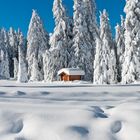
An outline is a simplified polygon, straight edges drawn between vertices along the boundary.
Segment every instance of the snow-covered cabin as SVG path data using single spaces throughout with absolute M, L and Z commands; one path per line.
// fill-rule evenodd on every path
M 64 68 L 58 71 L 58 76 L 60 76 L 62 82 L 63 81 L 68 81 L 81 80 L 82 78 L 85 74 L 86 73 L 82 70 L 78 68 Z

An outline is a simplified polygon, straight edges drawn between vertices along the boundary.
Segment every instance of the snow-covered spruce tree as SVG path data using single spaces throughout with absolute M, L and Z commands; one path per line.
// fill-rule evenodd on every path
M 18 69 L 19 63 L 16 57 L 13 58 L 14 66 L 14 79 L 17 80 L 18 76 Z
M 9 58 L 10 72 L 11 77 L 14 77 L 14 58 L 18 59 L 18 45 L 17 32 L 11 27 L 9 31 L 8 32 L 8 38 L 9 42 L 8 40 L 9 47 L 8 52 Z
M 115 54 L 114 43 L 112 37 L 111 30 L 110 28 L 108 15 L 105 9 L 102 14 L 101 12 L 100 19 L 100 38 L 101 39 L 97 38 L 96 43 L 96 50 L 94 64 L 94 84 L 111 84 L 116 83 L 116 64 L 116 58 Z
M 8 48 L 6 46 L 4 33 L 5 31 L 5 29 L 1 29 L 0 32 L 0 77 L 4 79 L 9 79 L 10 78 L 9 69 L 9 63 L 8 52 Z
M 95 4 L 93 0 L 75 0 L 74 3 L 74 15 L 73 20 L 74 18 L 74 23 L 73 36 L 74 34 L 73 42 L 73 46 L 75 55 L 72 60 L 73 61 L 73 65 L 74 67 L 78 67 L 84 70 L 86 74 L 85 73 L 85 78 L 84 80 L 88 81 L 92 81 L 93 79 L 93 63 L 94 53 L 96 28 L 95 28 L 96 26 L 95 9 Z
M 31 74 L 30 81 L 41 81 L 42 79 L 42 75 L 40 71 L 39 70 L 38 62 L 38 58 L 34 56 L 32 57 L 33 59 L 33 63 L 31 69 Z
M 46 71 L 49 70 L 50 72 L 50 68 L 52 70 L 51 73 L 46 72 L 46 74 L 50 74 L 49 75 L 45 75 L 45 81 L 50 81 L 57 80 L 57 72 L 62 68 L 68 67 L 69 65 L 70 53 L 71 37 L 71 28 L 72 24 L 69 22 L 70 20 L 68 16 L 66 14 L 66 10 L 62 4 L 62 0 L 54 0 L 53 7 L 53 11 L 55 22 L 55 28 L 53 33 L 51 37 L 50 38 L 50 46 L 49 54 L 47 51 L 46 55 L 50 54 L 48 55 L 51 57 L 46 56 L 44 61 L 48 61 L 50 63 L 44 63 L 44 65 L 48 64 L 48 66 L 43 66 L 48 69 L 44 70 Z M 51 59 L 52 60 L 47 60 L 47 59 Z
M 105 84 L 106 82 L 106 76 L 108 75 L 104 75 L 104 70 L 103 65 L 104 67 L 104 62 L 101 60 L 103 60 L 102 51 L 102 42 L 100 38 L 96 38 L 96 49 L 95 53 L 94 68 L 94 77 L 93 78 L 94 84 Z
M 140 1 L 138 0 L 126 0 L 126 5 L 124 10 L 126 14 L 125 25 L 125 48 L 124 61 L 122 71 L 122 83 L 124 84 L 131 83 L 135 81 L 140 79 Z
M 40 72 L 40 76 L 42 76 L 38 79 L 43 80 L 43 74 L 44 76 L 43 69 L 43 52 L 44 54 L 46 50 L 49 49 L 49 38 L 48 34 L 45 30 L 42 22 L 39 16 L 35 10 L 34 9 L 32 15 L 31 20 L 29 26 L 27 37 L 27 53 L 28 69 L 28 75 L 30 79 L 31 75 L 33 75 L 31 70 L 33 66 L 33 60 L 36 59 L 38 59 L 35 61 L 39 63 L 37 64 Z
M 1 33 L 4 45 L 4 47 L 7 51 L 9 56 L 10 50 L 10 46 L 9 41 L 8 32 L 3 28 L 2 30 L 1 28 Z
M 94 55 L 94 52 L 96 44 L 96 37 L 99 37 L 99 33 L 97 25 L 96 12 L 96 5 L 95 0 L 85 0 L 84 3 L 86 11 L 86 21 L 88 26 L 87 26 L 89 34 L 90 40 L 92 44 L 92 52 Z
M 63 54 L 62 51 L 59 50 L 55 48 L 55 49 L 48 51 L 46 51 L 46 54 L 44 56 L 44 73 L 45 73 L 44 77 L 45 79 L 43 80 L 48 81 L 56 81 L 57 79 L 57 73 L 61 68 L 65 68 L 66 67 L 63 62 L 64 62 L 65 56 L 65 51 L 63 48 Z M 62 44 L 57 44 L 61 47 L 63 47 Z
M 26 42 L 22 33 L 20 31 L 19 36 L 19 44 L 18 48 L 19 56 L 18 55 L 19 61 L 18 76 L 18 77 L 17 81 L 23 83 L 24 83 L 28 81 L 27 70 L 27 66 L 25 54 L 25 46 Z
M 8 33 L 4 28 L 1 30 L 3 41 L 4 39 L 3 43 L 4 41 L 4 47 L 6 50 L 8 54 L 9 65 L 9 69 L 11 67 L 10 62 L 12 58 L 12 57 L 9 56 L 12 55 L 11 50 L 10 43 L 9 42 L 9 38 Z M 10 75 L 11 75 L 11 74 L 10 73 Z
M 6 50 L 5 54 L 4 59 L 2 63 L 3 63 L 3 75 L 4 79 L 10 79 L 9 67 L 9 63 L 8 54 Z
M 66 32 L 67 36 L 67 41 L 68 47 L 67 45 L 68 53 L 68 62 L 67 67 L 70 67 L 68 68 L 72 67 L 71 59 L 74 55 L 74 52 L 72 47 L 73 43 L 73 17 L 71 17 L 67 16 L 67 34 Z
M 0 52 L 0 79 L 9 79 L 10 78 L 9 69 L 9 65 L 8 54 L 6 50 L 5 53 L 2 49 Z
M 8 33 L 9 38 L 9 42 L 11 49 L 11 54 L 12 58 L 19 56 L 18 55 L 18 45 L 17 32 L 11 27 Z
M 57 70 L 55 70 L 56 66 L 53 66 L 57 63 L 53 63 L 57 61 L 56 59 L 58 58 L 56 57 L 54 57 L 54 53 L 51 52 L 53 51 L 49 52 L 51 51 L 46 51 L 46 54 L 45 52 L 43 62 L 44 66 L 43 64 L 44 68 L 44 80 L 48 82 L 53 82 L 51 81 L 58 79 L 56 78 L 54 79 L 55 76 L 54 75 L 55 73 L 53 72 Z M 55 60 L 53 59 L 55 58 Z
M 4 79 L 3 72 L 3 64 L 4 56 L 4 52 L 1 48 L 0 50 L 0 79 Z
M 123 34 L 125 31 L 125 17 L 124 19 L 123 15 L 120 16 L 121 20 L 121 27 Z
M 115 26 L 116 31 L 115 40 L 117 48 L 117 66 L 118 74 L 117 78 L 118 76 L 118 81 L 121 82 L 122 76 L 121 78 L 122 72 L 122 66 L 124 59 L 125 44 L 124 33 L 124 28 L 121 23 L 121 27 L 118 23 L 116 27 Z

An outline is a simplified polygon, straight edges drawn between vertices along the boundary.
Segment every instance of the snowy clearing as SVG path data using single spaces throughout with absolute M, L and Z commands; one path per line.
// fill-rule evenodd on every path
M 140 84 L 130 85 L 98 86 L 86 83 L 61 83 L 35 83 L 21 84 L 11 81 L 0 81 L 0 140 L 140 140 L 140 97 Z

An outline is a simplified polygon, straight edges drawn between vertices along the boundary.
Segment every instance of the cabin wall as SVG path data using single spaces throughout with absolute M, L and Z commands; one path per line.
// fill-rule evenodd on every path
M 81 76 L 77 75 L 73 75 L 75 76 L 71 75 L 69 79 L 71 80 L 69 81 L 80 80 L 81 80 Z
M 61 75 L 61 80 L 64 81 L 69 81 L 69 76 L 67 75 Z
M 81 76 L 79 75 L 68 75 L 64 73 L 62 73 L 61 76 L 61 81 L 68 81 L 81 80 Z

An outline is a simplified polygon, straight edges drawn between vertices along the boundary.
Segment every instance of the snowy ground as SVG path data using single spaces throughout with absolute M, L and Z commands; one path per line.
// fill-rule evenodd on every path
M 117 86 L 96 86 L 91 84 L 83 83 L 55 83 L 51 84 L 41 83 L 19 84 L 15 82 L 11 81 L 0 81 L 0 140 L 140 140 L 140 86 L 139 84 L 123 86 L 115 85 Z

